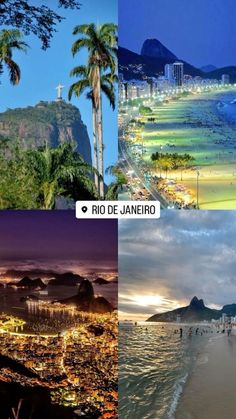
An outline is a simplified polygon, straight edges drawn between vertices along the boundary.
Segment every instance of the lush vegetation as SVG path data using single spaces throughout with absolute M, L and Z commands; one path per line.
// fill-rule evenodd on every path
M 63 197 L 73 200 L 82 200 L 97 199 L 96 191 L 92 177 L 94 170 L 91 166 L 87 164 L 75 150 L 75 144 L 71 143 L 66 143 L 55 148 L 45 147 L 33 150 L 23 150 L 19 144 L 12 144 L 12 142 L 7 140 L 2 140 L 0 151 L 0 209 L 55 209 L 56 201 L 59 197 Z
M 160 172 L 160 177 L 162 177 L 162 171 L 165 171 L 167 178 L 168 172 L 168 171 L 172 170 L 176 170 L 180 169 L 181 173 L 181 179 L 182 181 L 182 176 L 183 170 L 188 168 L 191 167 L 194 162 L 194 158 L 190 155 L 186 153 L 182 155 L 181 155 L 177 153 L 162 153 L 156 152 L 151 155 L 151 159 L 159 170 Z
M 62 125 L 67 125 L 72 122 L 77 121 L 81 119 L 80 110 L 68 103 L 62 102 L 49 102 L 41 101 L 35 106 L 29 106 L 25 108 L 19 108 L 9 109 L 5 112 L 0 114 L 0 121 L 9 122 L 7 121 L 18 122 L 27 119 L 27 121 L 31 121 L 33 124 L 37 122 L 41 122 L 45 124 L 52 123 L 61 122 Z
M 152 113 L 152 109 L 149 107 L 143 105 L 139 107 L 139 112 L 141 115 L 145 115 L 150 114 Z

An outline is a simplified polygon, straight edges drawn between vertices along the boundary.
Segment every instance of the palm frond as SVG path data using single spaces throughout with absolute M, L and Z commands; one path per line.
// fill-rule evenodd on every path
M 80 97 L 85 90 L 90 87 L 90 85 L 87 79 L 86 79 L 75 82 L 71 85 L 69 89 L 68 96 L 69 100 L 71 100 L 72 96 L 75 95 L 76 97 Z
M 86 48 L 89 50 L 91 49 L 93 45 L 92 44 L 90 39 L 82 38 L 78 39 L 73 43 L 71 50 L 73 56 L 78 53 L 81 49 Z
M 21 73 L 19 66 L 11 59 L 6 57 L 4 61 L 8 69 L 10 78 L 10 82 L 14 85 L 19 84 Z
M 74 67 L 71 71 L 70 74 L 71 77 L 75 76 L 79 77 L 77 76 L 84 76 L 82 77 L 87 78 L 88 76 L 88 70 L 86 66 L 82 65 Z
M 116 99 L 115 92 L 114 88 L 109 86 L 108 84 L 103 82 L 102 84 L 101 82 L 101 87 L 102 91 L 105 95 L 109 101 L 111 106 L 113 110 L 115 110 L 116 104 Z

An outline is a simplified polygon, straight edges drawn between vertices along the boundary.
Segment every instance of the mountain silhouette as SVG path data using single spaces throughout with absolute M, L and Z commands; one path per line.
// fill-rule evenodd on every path
M 157 39 L 147 39 L 143 44 L 141 51 L 141 55 L 144 56 L 156 58 L 165 58 L 171 60 L 177 60 L 178 58 Z
M 17 283 L 13 282 L 9 282 L 8 285 L 9 286 L 15 286 L 19 288 L 25 288 L 34 289 L 38 288 L 42 289 L 46 288 L 46 286 L 42 280 L 40 279 L 42 278 L 31 279 L 27 276 L 26 276 L 23 278 L 18 282 Z
M 78 274 L 74 274 L 74 273 L 69 271 L 69 272 L 60 273 L 56 273 L 54 276 L 54 278 L 50 280 L 50 285 L 59 286 L 75 286 L 82 282 L 84 278 Z
M 99 313 L 104 314 L 102 313 L 112 312 L 114 309 L 110 303 L 103 297 L 94 295 L 94 291 L 92 283 L 89 280 L 85 279 L 79 284 L 78 293 L 74 296 L 58 301 L 61 303 L 68 305 L 75 305 L 78 309 L 82 311 L 95 313 Z
M 108 281 L 101 277 L 97 277 L 94 281 L 94 284 L 103 285 L 109 284 L 109 281 Z
M 163 313 L 156 314 L 148 318 L 147 321 L 152 322 L 175 322 L 178 315 L 182 322 L 190 322 L 205 321 L 203 320 L 209 321 L 212 319 L 218 320 L 221 317 L 223 313 L 227 314 L 229 316 L 236 316 L 236 304 L 225 305 L 221 310 L 211 309 L 205 306 L 204 301 L 194 296 L 190 302 L 188 306 L 183 307 L 170 311 Z
M 213 71 L 217 69 L 217 67 L 213 65 L 209 64 L 208 65 L 202 66 L 201 69 L 203 72 L 208 73 Z

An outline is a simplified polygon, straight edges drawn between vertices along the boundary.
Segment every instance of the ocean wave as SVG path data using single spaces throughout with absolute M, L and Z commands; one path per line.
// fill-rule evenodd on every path
M 189 374 L 187 372 L 185 375 L 177 380 L 174 386 L 174 389 L 171 403 L 170 404 L 170 408 L 167 414 L 168 419 L 173 419 L 175 418 L 175 414 L 178 404 L 179 399 L 183 391 L 184 384 L 186 383 L 187 379 Z

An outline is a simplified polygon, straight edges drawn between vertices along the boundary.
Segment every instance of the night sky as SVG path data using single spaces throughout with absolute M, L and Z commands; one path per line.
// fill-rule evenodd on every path
M 148 38 L 156 38 L 174 53 L 177 57 L 186 61 L 193 65 L 200 67 L 204 65 L 212 64 L 218 67 L 222 67 L 230 65 L 236 65 L 236 4 L 235 0 L 147 0 L 143 1 L 137 0 L 119 0 L 119 44 L 139 54 L 144 40 Z
M 0 211 L 0 257 L 1 263 L 6 261 L 45 260 L 50 262 L 50 260 L 57 260 L 58 264 L 73 260 L 78 262 L 91 261 L 95 263 L 99 263 L 116 265 L 117 255 L 117 220 L 76 220 L 74 211 L 59 211 Z

